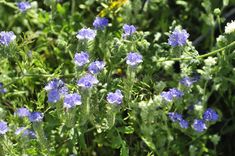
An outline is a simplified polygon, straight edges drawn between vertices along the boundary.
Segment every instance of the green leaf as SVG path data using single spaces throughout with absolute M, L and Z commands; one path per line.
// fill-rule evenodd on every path
M 145 143 L 148 147 L 154 151 L 156 151 L 156 149 L 154 143 L 153 144 L 152 139 L 142 136 L 141 137 L 141 138 Z
M 127 126 L 119 128 L 119 131 L 125 134 L 132 134 L 134 132 L 134 128 L 131 126 Z
M 66 12 L 65 8 L 60 4 L 58 2 L 57 6 L 57 10 L 59 14 L 64 15 Z
M 122 144 L 122 146 L 120 150 L 120 156 L 129 156 L 129 148 L 127 146 L 125 141 L 123 141 Z

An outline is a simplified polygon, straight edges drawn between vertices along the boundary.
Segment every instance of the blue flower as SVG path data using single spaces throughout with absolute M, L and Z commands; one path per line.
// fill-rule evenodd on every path
M 51 80 L 45 87 L 46 92 L 47 91 L 55 89 L 59 89 L 58 90 L 64 87 L 65 87 L 65 85 L 63 81 L 59 79 L 55 79 Z
M 19 128 L 15 131 L 15 135 L 20 135 L 20 134 L 24 137 L 36 138 L 36 136 L 35 132 L 30 130 L 25 127 L 21 127 Z
M 182 46 L 186 44 L 187 39 L 189 36 L 189 34 L 185 31 L 187 30 L 182 29 L 184 30 L 175 29 L 169 37 L 168 42 L 168 44 L 174 47 L 178 46 Z
M 165 92 L 164 90 L 161 94 L 161 97 L 165 100 L 169 102 L 173 101 L 174 98 L 179 98 L 183 96 L 185 94 L 179 90 L 175 88 L 171 88 L 173 89 L 169 89 L 169 91 Z
M 3 87 L 3 83 L 0 82 L 0 93 L 6 93 L 6 89 L 4 88 Z
M 184 93 L 179 90 L 175 88 L 170 89 L 169 91 L 173 97 L 178 98 L 182 97 L 184 94 Z
M 187 129 L 189 124 L 188 121 L 187 121 L 183 119 L 179 121 L 179 124 L 181 128 Z
M 19 117 L 28 117 L 30 115 L 30 111 L 26 108 L 19 108 L 16 112 L 15 114 Z
M 166 91 L 168 92 L 164 91 L 159 95 L 162 95 L 160 96 L 166 100 L 166 101 L 170 102 L 174 99 L 173 98 L 172 94 L 168 91 Z
M 169 112 L 168 115 L 170 119 L 174 122 L 180 123 L 179 124 L 181 128 L 186 128 L 184 129 L 188 128 L 188 121 L 187 121 L 183 119 L 181 114 L 174 112 Z
M 187 87 L 190 87 L 191 85 L 199 80 L 198 75 L 196 78 L 196 76 L 192 78 L 191 78 L 187 76 L 183 78 L 180 80 L 180 83 Z
M 216 111 L 215 112 L 212 108 L 208 108 L 204 113 L 203 116 L 203 120 L 208 121 L 217 121 L 219 117 Z
M 64 98 L 64 107 L 70 109 L 68 108 L 72 108 L 76 106 L 77 105 L 81 105 L 82 104 L 81 100 L 81 96 L 79 94 L 75 93 L 71 94 L 67 94 Z
M 0 43 L 3 45 L 7 46 L 16 39 L 16 37 L 14 33 L 12 31 L 8 32 L 3 31 L 1 32 L 0 33 Z
M 48 102 L 54 103 L 58 102 L 61 98 L 63 96 L 67 94 L 68 93 L 68 89 L 65 85 L 63 81 L 59 79 L 55 79 L 51 81 L 45 86 L 45 89 L 48 93 Z
M 123 28 L 124 32 L 123 37 L 130 36 L 134 33 L 136 32 L 136 30 L 135 26 L 131 25 L 124 24 Z
M 188 87 L 190 87 L 194 82 L 195 81 L 191 81 L 193 80 L 189 77 L 185 77 L 181 79 L 180 82 L 182 84 Z
M 96 18 L 93 23 L 93 26 L 96 28 L 94 29 L 99 29 L 103 30 L 108 24 L 108 19 L 106 18 L 96 17 Z
M 169 112 L 168 115 L 170 119 L 174 122 L 178 122 L 182 120 L 182 115 L 175 112 Z
M 97 78 L 90 74 L 86 74 L 86 75 L 82 77 L 77 81 L 77 85 L 85 89 L 91 88 L 94 86 L 92 85 L 98 84 L 99 80 L 98 82 Z
M 76 65 L 80 67 L 84 65 L 89 62 L 89 54 L 86 52 L 81 51 L 81 53 L 75 53 L 74 59 L 75 65 Z
M 43 119 L 43 114 L 39 112 L 32 112 L 31 114 L 30 112 L 29 119 L 31 122 L 41 122 Z
M 88 70 L 90 73 L 94 74 L 98 73 L 105 67 L 105 63 L 102 61 L 97 61 L 93 62 L 89 65 Z
M 64 96 L 64 95 L 68 94 L 68 88 L 66 86 L 62 86 L 64 87 L 58 88 L 58 89 L 60 96 Z
M 23 12 L 31 8 L 31 4 L 28 2 L 19 2 L 17 5 L 21 12 Z
M 193 125 L 194 130 L 198 132 L 202 132 L 207 128 L 205 122 L 204 121 L 199 119 L 195 119 Z
M 55 103 L 59 101 L 60 99 L 60 95 L 57 89 L 53 89 L 49 91 L 48 92 L 48 102 L 53 103 Z
M 113 93 L 114 92 L 109 92 L 107 96 L 107 101 L 111 104 L 121 104 L 122 102 L 123 96 L 120 90 L 118 89 Z
M 1 121 L 0 124 L 0 134 L 5 134 L 9 129 L 7 123 L 8 122 Z
M 83 28 L 77 33 L 76 37 L 81 40 L 94 40 L 94 39 L 96 35 L 96 31 L 89 28 Z
M 128 53 L 126 61 L 127 64 L 131 66 L 135 66 L 142 62 L 143 62 L 142 57 L 143 56 L 135 52 L 131 52 L 129 53 Z

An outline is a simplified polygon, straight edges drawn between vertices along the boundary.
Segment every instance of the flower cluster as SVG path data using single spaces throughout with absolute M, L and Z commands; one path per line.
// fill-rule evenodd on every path
M 21 12 L 25 12 L 27 10 L 31 8 L 31 4 L 28 2 L 19 2 L 17 5 Z
M 198 132 L 202 132 L 206 129 L 207 129 L 206 125 L 206 121 L 217 121 L 219 118 L 218 114 L 211 108 L 209 108 L 203 113 L 203 117 L 202 121 L 201 119 L 195 119 L 193 125 L 194 130 L 196 130 Z
M 4 121 L 0 121 L 0 134 L 2 135 L 6 133 L 9 129 L 7 124 L 8 123 Z
M 30 111 L 26 108 L 21 108 L 17 109 L 17 110 L 15 114 L 19 117 L 21 118 L 24 117 L 28 117 L 30 115 Z
M 169 91 L 165 92 L 167 91 L 163 91 L 161 94 L 161 97 L 165 100 L 169 102 L 173 101 L 174 98 L 179 98 L 183 96 L 185 94 L 179 90 L 175 88 L 171 88 L 173 89 L 169 89 Z
M 217 121 L 219 117 L 219 116 L 216 111 L 215 112 L 212 108 L 208 108 L 204 113 L 203 116 L 203 120 L 208 121 Z
M 105 66 L 105 65 L 104 61 L 95 61 L 93 62 L 89 65 L 88 70 L 90 73 L 95 74 L 99 73 Z
M 90 63 L 88 67 L 88 73 L 83 76 L 77 81 L 77 85 L 85 89 L 94 87 L 92 86 L 99 83 L 98 79 L 93 75 L 91 74 L 96 74 L 100 72 L 100 71 L 104 69 L 105 65 L 104 61 L 95 61 L 91 63 Z M 75 64 L 79 66 L 83 66 L 85 64 L 89 62 L 89 56 L 87 52 L 81 52 L 80 54 L 76 53 L 74 59 Z
M 21 135 L 23 137 L 36 138 L 36 136 L 35 132 L 31 130 L 26 128 L 27 127 L 20 127 L 15 131 L 15 135 Z
M 94 39 L 96 36 L 96 31 L 89 28 L 83 28 L 77 33 L 76 37 L 80 40 L 94 40 Z
M 127 64 L 133 67 L 139 64 L 139 63 L 143 62 L 142 57 L 143 56 L 135 52 L 131 52 L 129 53 L 128 53 L 126 61 Z
M 74 60 L 75 65 L 79 66 L 79 67 L 83 66 L 89 62 L 89 54 L 86 52 L 81 51 L 80 53 L 75 53 Z
M 97 78 L 90 74 L 86 74 L 86 75 L 82 77 L 77 81 L 77 85 L 83 88 L 84 89 L 92 88 L 94 86 L 92 85 L 98 84 L 99 80 L 98 82 Z
M 96 17 L 96 18 L 93 23 L 94 28 L 98 30 L 98 29 L 103 30 L 108 24 L 108 19 L 106 18 Z
M 31 112 L 29 116 L 28 116 L 30 121 L 33 122 L 41 122 L 43 119 L 44 115 L 40 112 L 32 112 L 32 114 Z
M 65 95 L 64 100 L 64 107 L 69 109 L 72 108 L 73 108 L 77 105 L 81 105 L 82 104 L 81 100 L 81 96 L 79 94 L 75 93 L 71 94 L 69 94 Z
M 118 89 L 114 92 L 109 92 L 107 95 L 107 101 L 111 104 L 118 104 L 118 105 L 122 103 L 123 96 L 120 90 Z
M 202 132 L 207 129 L 206 122 L 207 121 L 217 121 L 219 117 L 218 115 L 213 109 L 209 108 L 204 112 L 203 117 L 203 119 L 194 119 L 192 126 L 194 130 L 198 132 Z M 168 115 L 170 119 L 174 122 L 180 123 L 179 124 L 181 128 L 188 128 L 189 123 L 187 122 L 189 121 L 187 121 L 182 118 L 182 115 L 175 112 L 169 112 Z
M 16 39 L 16 38 L 15 34 L 11 31 L 9 32 L 1 31 L 0 34 L 0 43 L 3 45 L 7 46 Z
M 59 79 L 55 79 L 51 81 L 45 86 L 45 89 L 48 93 L 48 102 L 53 103 L 54 103 L 58 102 L 61 98 L 63 96 L 67 94 L 68 90 L 68 89 L 65 85 L 63 81 Z
M 194 130 L 198 132 L 202 132 L 206 129 L 207 129 L 206 125 L 204 121 L 199 119 L 195 119 L 193 123 L 193 126 Z
M 233 21 L 232 21 L 228 23 L 227 24 L 225 27 L 225 32 L 226 34 L 230 34 L 235 32 L 235 20 Z
M 20 118 L 26 117 L 32 122 L 37 122 L 42 121 L 43 117 L 43 114 L 39 112 L 31 112 L 26 108 L 22 107 L 22 108 L 17 109 L 15 113 L 15 115 L 16 115 Z
M 179 46 L 183 46 L 185 45 L 187 40 L 189 36 L 189 35 L 186 30 L 182 29 L 184 30 L 175 29 L 169 37 L 168 42 L 168 44 L 174 47 Z
M 124 38 L 128 36 L 130 36 L 137 31 L 136 30 L 136 29 L 134 25 L 132 25 L 124 24 L 123 28 L 124 32 L 123 36 Z
M 168 115 L 170 119 L 174 122 L 180 123 L 179 124 L 181 128 L 187 129 L 189 124 L 188 121 L 184 120 L 181 114 L 179 114 L 175 112 L 169 112 Z

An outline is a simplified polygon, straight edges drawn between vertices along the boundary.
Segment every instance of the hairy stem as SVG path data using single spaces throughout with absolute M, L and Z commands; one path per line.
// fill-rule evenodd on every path
M 222 51 L 235 45 L 235 41 L 233 41 L 233 42 L 226 46 L 216 50 L 210 52 L 202 55 L 197 56 L 196 58 L 198 59 L 214 55 Z M 173 61 L 177 61 L 186 60 L 190 60 L 193 58 L 191 57 L 183 57 L 181 58 L 173 58 L 166 60 L 161 60 L 158 62 Z

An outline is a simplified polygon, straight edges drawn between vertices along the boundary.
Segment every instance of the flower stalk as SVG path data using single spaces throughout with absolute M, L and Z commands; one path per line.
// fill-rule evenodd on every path
M 37 138 L 42 148 L 47 150 L 48 153 L 49 151 L 47 139 L 45 136 L 45 134 L 43 128 L 42 122 L 33 122 L 33 128 L 36 133 Z

